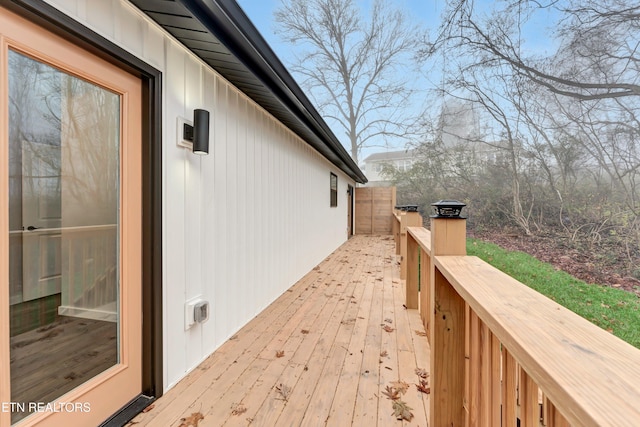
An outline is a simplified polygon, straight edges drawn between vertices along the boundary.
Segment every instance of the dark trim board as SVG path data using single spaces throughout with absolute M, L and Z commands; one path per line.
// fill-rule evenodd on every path
M 142 394 L 153 397 L 159 397 L 163 394 L 162 301 L 162 145 L 161 120 L 162 110 L 161 98 L 162 76 L 161 72 L 53 7 L 40 0 L 0 0 L 1 6 L 72 42 L 80 47 L 128 72 L 141 78 L 143 99 L 143 121 L 142 125 L 143 157 L 142 173 L 143 177 L 143 231 L 143 263 L 142 267 L 143 277 L 142 289 L 143 295 L 143 340 L 142 347 L 143 361 Z

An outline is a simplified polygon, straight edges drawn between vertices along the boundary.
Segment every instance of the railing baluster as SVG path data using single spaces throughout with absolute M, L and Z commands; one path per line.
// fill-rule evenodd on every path
M 547 399 L 548 411 L 548 418 L 547 423 L 548 427 L 570 427 L 569 423 L 556 408 L 551 401 Z
M 499 426 L 501 422 L 502 394 L 502 347 L 500 342 L 495 335 L 491 332 L 489 328 L 485 325 L 490 335 L 490 345 L 491 359 L 490 378 L 491 382 L 490 387 L 490 393 L 488 393 L 490 400 L 490 426 Z
M 499 369 L 500 363 L 499 342 L 497 347 L 498 353 L 494 354 L 496 344 L 489 329 L 479 318 L 474 311 L 470 311 L 470 330 L 469 374 L 470 378 L 469 387 L 470 405 L 469 426 L 487 426 L 500 425 L 500 373 Z M 497 370 L 493 366 L 497 364 Z
M 526 372 L 523 368 L 520 371 L 520 409 L 521 427 L 539 427 L 540 423 L 540 415 L 538 397 L 538 387 L 530 376 Z
M 517 425 L 517 369 L 517 364 L 515 360 L 503 346 L 502 351 L 502 413 L 503 427 L 516 427 Z

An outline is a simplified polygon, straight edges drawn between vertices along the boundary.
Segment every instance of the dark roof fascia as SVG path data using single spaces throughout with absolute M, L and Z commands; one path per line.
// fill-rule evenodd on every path
M 260 80 L 281 103 L 317 137 L 319 141 L 306 141 L 356 181 L 365 184 L 367 179 L 325 122 L 301 89 L 243 11 L 234 0 L 177 0 L 191 12 L 196 19 L 222 43 Z

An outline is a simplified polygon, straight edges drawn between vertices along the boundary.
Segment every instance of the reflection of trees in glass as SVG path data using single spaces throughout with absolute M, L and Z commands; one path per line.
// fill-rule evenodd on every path
M 70 76 L 65 76 L 62 83 L 63 103 L 62 116 L 63 148 L 62 152 L 63 160 L 64 204 L 65 224 L 71 226 L 81 225 L 112 224 L 116 223 L 117 217 L 118 184 L 118 149 L 120 136 L 119 131 L 120 127 L 119 96 L 86 82 Z
M 115 224 L 117 216 L 118 184 L 118 155 L 120 119 L 119 96 L 99 87 L 17 53 L 11 51 L 9 56 L 10 76 L 10 161 L 12 221 L 12 229 L 20 229 L 23 197 L 38 197 L 40 205 L 49 210 L 63 210 L 64 226 Z
M 19 231 L 22 226 L 22 207 L 23 197 L 28 199 L 38 196 L 40 206 L 47 206 L 48 215 L 60 217 L 60 197 L 61 193 L 60 170 L 60 123 L 51 117 L 60 113 L 60 93 L 50 89 L 60 79 L 60 73 L 53 69 L 17 53 L 9 51 L 9 105 L 10 205 L 10 229 Z

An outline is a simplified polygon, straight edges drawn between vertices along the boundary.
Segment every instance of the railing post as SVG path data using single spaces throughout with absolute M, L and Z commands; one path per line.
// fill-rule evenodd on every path
M 407 279 L 407 240 L 407 227 L 414 226 L 422 226 L 422 219 L 421 215 L 417 212 L 405 212 L 401 215 L 400 232 L 400 245 L 401 255 L 400 276 L 401 280 Z
M 432 262 L 431 257 L 431 253 L 427 253 L 420 248 L 420 277 L 419 281 L 420 285 L 420 290 L 419 294 L 420 298 L 420 315 L 427 334 L 430 334 L 430 328 L 431 317 L 430 312 L 434 312 L 430 305 L 431 298 L 433 294 L 430 286 L 431 280 L 431 266 Z
M 465 302 L 451 286 L 443 275 L 435 266 L 436 257 L 444 255 L 466 255 L 466 220 L 458 216 L 453 217 L 437 215 L 431 217 L 431 254 L 430 281 L 429 334 L 431 350 L 430 372 L 431 379 L 430 418 L 429 426 L 465 426 L 465 410 L 464 406 L 465 388 Z
M 406 233 L 407 244 L 406 283 L 405 295 L 406 299 L 405 305 L 407 309 L 418 309 L 419 289 L 419 272 L 420 268 L 419 253 L 419 246 L 411 234 Z
M 400 255 L 400 219 L 401 212 L 396 208 L 394 210 L 394 214 L 392 219 L 393 223 L 392 228 L 392 232 L 394 237 L 395 249 L 395 254 Z

